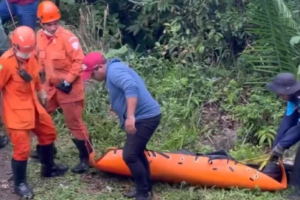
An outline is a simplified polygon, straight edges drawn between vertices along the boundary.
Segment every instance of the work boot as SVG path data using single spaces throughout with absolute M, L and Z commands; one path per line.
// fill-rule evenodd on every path
M 278 181 L 280 181 L 282 176 L 281 169 L 279 165 L 273 161 L 269 161 L 265 167 L 262 171 L 262 173 L 263 173 Z
M 11 166 L 13 174 L 14 188 L 14 192 L 23 199 L 33 199 L 34 195 L 33 191 L 30 189 L 26 181 L 27 164 L 27 160 L 25 161 L 17 161 L 13 159 L 12 158 L 11 165 Z
M 56 164 L 54 161 L 54 143 L 52 143 L 48 145 L 40 145 L 38 149 L 39 158 L 42 166 L 41 167 L 41 176 L 44 177 L 52 177 L 61 176 L 65 174 L 68 170 L 69 169 L 68 166 L 61 164 Z
M 152 198 L 150 195 L 146 197 L 138 197 L 140 196 L 135 197 L 135 200 L 151 200 Z
M 147 177 L 147 181 L 149 186 L 148 190 L 149 192 L 149 196 L 152 197 L 153 197 L 152 184 L 151 177 L 151 173 L 149 172 Z M 132 190 L 130 191 L 129 191 L 125 193 L 124 194 L 125 197 L 128 198 L 135 198 L 136 196 L 136 190 Z
M 89 152 L 91 152 L 90 144 L 85 140 L 72 139 L 73 142 L 77 148 L 79 152 L 79 156 L 80 160 L 79 164 L 72 169 L 72 172 L 75 173 L 82 173 L 86 172 L 89 168 Z M 91 140 L 90 141 L 91 143 Z
M 286 199 L 293 200 L 299 200 L 300 198 L 300 145 L 297 150 L 297 151 L 294 163 L 293 169 L 291 175 L 291 179 L 290 184 L 293 188 L 293 189 L 292 193 L 287 196 L 286 195 Z
M 38 156 L 38 151 L 39 145 L 36 146 L 36 151 L 31 151 L 31 153 L 30 157 L 34 159 L 39 159 Z M 57 149 L 54 144 L 54 157 L 56 157 L 57 153 Z
M 133 190 L 129 191 L 125 193 L 124 194 L 125 197 L 128 198 L 135 198 L 137 193 L 136 194 L 136 190 Z M 153 197 L 153 194 L 152 189 L 149 193 L 149 197 Z
M 8 144 L 9 140 L 7 136 L 0 136 L 0 148 L 2 148 L 6 146 Z

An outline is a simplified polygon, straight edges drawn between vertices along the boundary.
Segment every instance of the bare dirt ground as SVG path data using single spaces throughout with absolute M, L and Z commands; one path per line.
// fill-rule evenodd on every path
M 219 106 L 216 104 L 212 104 L 208 103 L 204 105 L 205 110 L 203 108 L 201 123 L 205 124 L 204 133 L 200 138 L 200 141 L 202 145 L 206 145 L 211 147 L 215 150 L 224 150 L 228 151 L 228 150 L 233 148 L 235 145 L 237 141 L 237 131 L 239 124 L 236 122 L 230 119 L 230 116 L 225 113 L 223 113 Z M 221 130 L 222 132 L 219 131 Z
M 4 148 L 0 149 L 0 200 L 18 200 L 19 198 L 14 194 L 13 193 L 12 180 L 11 161 L 11 147 L 12 146 L 8 145 Z

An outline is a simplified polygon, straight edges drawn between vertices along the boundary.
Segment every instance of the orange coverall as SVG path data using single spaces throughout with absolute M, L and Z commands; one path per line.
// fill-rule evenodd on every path
M 47 94 L 47 104 L 46 109 L 49 114 L 55 111 L 58 107 L 62 108 L 65 118 L 65 123 L 75 138 L 79 140 L 86 140 L 89 136 L 85 125 L 82 119 L 82 114 L 84 107 L 84 85 L 80 75 L 82 71 L 82 60 L 84 56 L 82 49 L 76 36 L 72 33 L 62 27 L 59 27 L 55 35 L 50 38 L 41 30 L 38 31 L 37 36 L 37 51 L 39 63 L 41 68 L 40 70 L 46 74 L 46 79 L 43 86 Z M 68 94 L 66 94 L 56 88 L 55 86 L 59 85 L 62 80 L 64 80 L 73 85 L 72 91 Z
M 36 58 L 33 54 L 29 59 L 28 62 L 18 62 L 17 58 L 16 58 L 12 49 L 10 49 L 1 56 L 0 61 L 0 89 L 2 92 L 2 119 L 7 131 L 9 137 L 10 137 L 13 148 L 13 159 L 20 161 L 24 161 L 29 158 L 31 146 L 30 130 L 37 135 L 39 145 L 47 145 L 52 143 L 56 140 L 57 135 L 51 116 L 46 111 L 40 103 L 36 92 L 41 90 L 41 86 L 39 74 L 39 66 Z M 17 67 L 23 68 L 32 76 L 32 82 L 27 83 L 19 76 Z

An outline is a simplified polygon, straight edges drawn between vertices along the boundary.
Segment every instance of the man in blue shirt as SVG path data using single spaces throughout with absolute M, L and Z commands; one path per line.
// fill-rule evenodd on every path
M 269 162 L 263 170 L 264 173 L 269 174 L 276 173 L 276 171 L 280 171 L 279 167 L 276 162 L 283 157 L 284 151 L 288 149 L 295 144 L 300 141 L 300 123 L 299 125 L 300 117 L 300 82 L 296 81 L 294 75 L 290 73 L 281 73 L 276 76 L 272 82 L 267 84 L 267 88 L 276 94 L 283 100 L 287 102 L 287 107 L 283 118 L 277 131 L 277 134 L 273 146 L 271 157 Z M 300 147 L 299 147 L 295 161 L 291 178 L 291 184 L 295 186 L 296 190 L 295 192 L 288 196 L 288 199 L 300 199 Z
M 109 93 L 109 98 L 112 110 L 117 114 L 122 129 L 126 130 L 126 141 L 123 150 L 123 159 L 130 170 L 134 178 L 136 187 L 135 191 L 128 192 L 125 196 L 130 198 L 134 198 L 137 200 L 147 200 L 151 198 L 152 194 L 152 187 L 149 163 L 144 153 L 147 144 L 160 123 L 161 117 L 160 105 L 151 95 L 146 86 L 142 78 L 135 71 L 122 61 L 118 59 L 105 60 L 102 54 L 98 52 L 91 52 L 83 59 L 83 66 L 84 72 L 82 75 L 83 80 L 86 80 L 90 78 L 100 82 L 105 81 L 106 88 Z

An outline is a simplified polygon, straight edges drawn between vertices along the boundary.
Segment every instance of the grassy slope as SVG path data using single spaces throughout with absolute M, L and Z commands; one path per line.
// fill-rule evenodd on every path
M 251 81 L 251 77 L 239 73 L 232 68 L 228 70 L 217 68 L 212 71 L 208 71 L 200 66 L 189 66 L 183 70 L 178 63 L 168 63 L 162 59 L 144 58 L 129 61 L 144 77 L 152 94 L 163 103 L 163 118 L 161 127 L 148 146 L 160 150 L 172 150 L 184 148 L 197 152 L 210 151 L 218 145 L 233 151 L 229 152 L 238 160 L 256 157 L 262 154 L 262 148 L 244 143 L 244 139 L 260 131 L 270 138 L 273 138 L 271 132 L 277 127 L 282 111 L 279 102 L 255 88 L 245 88 L 241 83 L 245 81 Z M 34 189 L 38 200 L 61 200 L 65 199 L 76 200 L 90 200 L 99 199 L 103 200 L 122 199 L 122 192 L 133 187 L 132 180 L 125 178 L 112 177 L 92 170 L 86 175 L 75 175 L 70 172 L 64 177 L 46 180 L 41 180 L 39 176 L 39 165 L 32 161 L 29 167 L 30 184 Z M 124 139 L 124 133 L 118 129 L 117 121 L 108 115 L 107 97 L 103 94 L 106 90 L 96 91 L 87 97 L 86 112 L 84 116 L 90 131 L 95 139 L 95 146 L 99 154 L 104 151 L 107 146 L 121 146 Z M 255 191 L 202 189 L 186 186 L 172 186 L 157 182 L 154 187 L 156 199 L 177 200 L 185 199 L 216 200 L 222 199 L 227 200 L 280 200 L 283 193 L 272 193 Z M 54 118 L 60 134 L 57 144 L 60 154 L 59 160 L 73 167 L 77 161 L 77 152 L 71 141 L 69 133 L 65 128 L 62 116 L 58 115 Z M 86 27 L 79 30 L 73 30 L 79 37 L 86 52 L 99 48 L 101 42 L 92 40 L 91 34 L 87 34 L 84 38 L 79 32 L 90 30 Z M 239 137 L 234 144 L 227 144 L 226 139 L 235 137 L 239 132 Z
M 196 152 L 212 151 L 214 147 L 227 148 L 233 156 L 239 160 L 261 156 L 263 149 L 249 144 L 241 144 L 246 137 L 244 131 L 249 131 L 248 136 L 252 135 L 263 127 L 277 126 L 273 119 L 281 115 L 281 110 L 277 101 L 263 94 L 257 88 L 245 89 L 241 82 L 228 78 L 232 71 L 218 69 L 206 72 L 204 76 L 200 69 L 201 76 L 196 79 L 180 80 L 176 66 L 168 72 L 164 72 L 161 76 L 153 73 L 145 78 L 152 93 L 163 102 L 162 108 L 164 117 L 159 129 L 148 145 L 148 149 L 171 150 L 177 150 L 183 148 Z M 114 177 L 98 172 L 93 169 L 86 175 L 75 175 L 70 172 L 64 177 L 50 180 L 43 182 L 39 177 L 38 163 L 32 162 L 29 168 L 30 172 L 30 183 L 35 188 L 37 199 L 45 200 L 76 199 L 80 200 L 105 199 L 123 199 L 122 192 L 133 187 L 132 181 L 127 178 Z M 84 117 L 90 131 L 94 138 L 95 147 L 99 157 L 109 146 L 122 146 L 124 141 L 124 133 L 119 129 L 117 121 L 113 116 L 109 115 L 107 101 L 106 91 L 100 87 L 87 96 L 86 109 Z M 242 200 L 252 199 L 263 200 L 280 200 L 282 193 L 273 193 L 254 191 L 201 189 L 183 185 L 170 185 L 157 182 L 154 187 L 156 199 L 178 200 L 183 199 L 199 199 L 203 200 L 218 199 L 231 200 L 235 199 Z M 77 152 L 70 139 L 70 135 L 64 124 L 62 114 L 53 117 L 60 134 L 57 144 L 60 152 L 60 160 L 72 167 L 77 163 Z M 239 138 L 235 141 L 236 145 L 222 146 L 222 142 L 239 133 Z M 202 101 L 199 106 L 185 104 L 188 101 L 198 100 Z M 213 77 L 223 81 L 212 84 L 205 81 Z M 191 87 L 190 83 L 195 85 L 191 88 L 195 88 L 194 99 L 188 95 Z M 257 124 L 256 129 L 249 129 L 252 123 Z M 272 124 L 269 124 L 268 119 L 272 114 Z M 143 66 L 150 62 L 145 59 Z M 186 77 L 185 73 L 179 76 Z M 209 90 L 207 94 L 202 93 Z M 188 73 L 193 74 L 193 70 Z
M 70 172 L 64 177 L 42 180 L 39 177 L 39 171 L 38 164 L 32 161 L 29 168 L 30 180 L 31 185 L 34 187 L 36 194 L 36 199 L 39 200 L 89 200 L 94 200 L 98 199 L 101 200 L 126 199 L 122 197 L 122 192 L 133 187 L 132 179 L 127 178 L 123 178 L 101 173 L 93 169 L 90 170 L 88 174 L 82 175 L 75 175 Z M 254 191 L 238 190 L 233 189 L 233 190 L 201 189 L 200 188 L 182 185 L 175 185 L 171 186 L 165 183 L 155 183 L 154 187 L 155 195 L 155 199 L 159 200 L 181 200 L 185 199 L 214 200 L 218 199 L 229 200 L 278 200 L 283 199 L 281 193 L 274 193 Z M 62 160 L 72 166 L 74 166 L 76 159 L 76 152 L 68 136 L 60 136 L 60 140 L 57 145 L 61 153 L 61 157 L 58 161 Z

